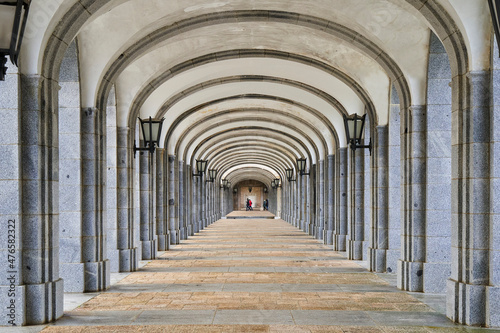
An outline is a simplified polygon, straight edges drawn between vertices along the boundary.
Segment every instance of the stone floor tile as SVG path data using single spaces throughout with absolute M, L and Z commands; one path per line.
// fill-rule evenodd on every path
M 374 320 L 370 318 L 366 312 L 358 311 L 325 311 L 295 310 L 291 312 L 296 325 L 333 325 L 331 326 L 343 325 L 376 326 Z
M 260 310 L 218 310 L 214 319 L 214 324 L 249 324 L 247 325 L 256 324 L 279 324 L 290 325 L 294 324 L 290 311 L 284 310 L 272 310 L 268 311 Z

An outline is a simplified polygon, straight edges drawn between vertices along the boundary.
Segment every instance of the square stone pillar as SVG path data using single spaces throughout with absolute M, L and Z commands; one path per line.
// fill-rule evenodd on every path
M 156 187 L 156 229 L 158 244 L 158 251 L 166 251 L 169 249 L 170 241 L 167 223 L 166 219 L 165 204 L 165 187 L 164 185 L 166 181 L 165 176 L 165 150 L 158 148 L 155 150 L 156 166 L 156 175 L 155 179 Z
M 57 319 L 63 315 L 63 281 L 59 276 L 59 221 L 58 217 L 59 205 L 58 187 L 59 175 L 58 144 L 58 82 L 37 76 L 27 76 L 19 75 L 15 66 L 9 63 L 5 81 L 0 82 L 0 110 L 4 118 L 0 127 L 0 149 L 3 153 L 0 163 L 0 220 L 5 229 L 0 238 L 0 248 L 5 255 L 3 264 L 0 269 L 0 301 L 3 305 L 0 311 L 0 325 L 24 325 L 43 324 Z
M 116 159 L 117 167 L 117 208 L 117 246 L 119 253 L 119 272 L 132 272 L 137 270 L 140 257 L 139 250 L 135 245 L 135 240 L 137 236 L 135 224 L 139 221 L 135 219 L 134 212 L 133 198 L 134 188 L 134 165 L 135 161 L 132 149 L 132 142 L 129 128 L 118 127 L 117 130 L 117 154 Z
M 373 150 L 376 155 L 376 182 L 374 190 L 376 197 L 376 205 L 373 224 L 372 222 L 370 252 L 370 270 L 376 272 L 386 272 L 386 257 L 388 246 L 388 204 L 389 200 L 388 185 L 388 130 L 387 126 L 377 126 L 377 135 L 376 146 Z
M 405 125 L 408 129 L 407 133 L 403 133 L 404 139 L 405 173 L 403 177 L 405 203 L 404 208 L 404 220 L 402 234 L 403 243 L 402 258 L 398 264 L 398 287 L 404 290 L 411 291 L 423 291 L 423 264 L 425 260 L 425 231 L 426 202 L 425 198 L 426 182 L 426 106 L 413 106 L 408 113 L 405 121 Z
M 348 204 L 348 158 L 348 148 L 340 148 L 338 151 L 338 174 L 336 182 L 337 182 L 337 196 L 336 200 L 337 208 L 336 212 L 337 212 L 335 223 L 335 233 L 333 239 L 333 249 L 336 251 L 346 251 L 347 249 Z
M 186 169 L 185 165 L 183 161 L 178 161 L 178 166 L 179 190 L 178 189 L 179 197 L 178 201 L 179 209 L 179 221 L 180 239 L 183 240 L 187 239 L 188 235 L 187 229 L 186 210 L 186 187 L 185 183 L 186 177 Z
M 139 163 L 140 164 L 139 171 L 140 192 L 139 196 L 140 204 L 140 236 L 142 251 L 142 260 L 156 259 L 157 253 L 156 220 L 154 216 L 154 199 L 155 195 L 153 177 L 154 173 L 154 163 L 151 162 L 154 158 L 154 155 L 147 151 L 138 153 Z M 142 143 L 141 146 L 145 146 Z
M 315 234 L 317 239 L 321 239 L 322 240 L 324 236 L 323 232 L 325 223 L 325 211 L 326 207 L 325 198 L 324 166 L 325 162 L 322 160 L 318 162 L 318 169 L 317 186 L 316 184 L 317 192 L 317 197 L 318 201 L 317 206 L 317 221 L 316 230 Z
M 491 236 L 496 247 L 495 231 L 491 228 L 492 198 L 490 160 L 492 132 L 491 121 L 491 84 L 489 71 L 471 73 L 453 78 L 452 89 L 464 91 L 463 87 L 470 87 L 470 105 L 463 109 L 453 107 L 453 116 L 458 120 L 453 122 L 452 151 L 452 210 L 452 269 L 451 276 L 447 283 L 447 315 L 456 322 L 469 325 L 484 325 L 488 321 L 493 323 L 498 322 L 498 315 L 492 312 L 498 309 L 498 285 L 493 284 L 499 274 L 490 265 L 494 262 L 491 257 L 495 252 L 491 251 Z
M 364 185 L 364 149 L 358 149 L 356 150 L 351 150 L 351 157 L 350 190 L 351 201 L 350 212 L 351 210 L 350 220 L 348 226 L 347 255 L 350 260 L 363 260 L 364 225 Z
M 327 176 L 326 181 L 326 190 L 325 188 L 326 201 L 327 217 L 325 221 L 324 239 L 324 244 L 329 245 L 333 245 L 334 232 L 335 216 L 335 193 L 334 195 L 335 187 L 335 155 L 328 155 L 326 163 L 326 172 Z
M 309 177 L 309 175 L 297 175 L 297 180 L 299 187 L 300 191 L 299 202 L 298 201 L 299 207 L 299 222 L 298 227 L 305 232 L 307 232 L 307 200 L 308 202 L 307 193 L 307 185 Z

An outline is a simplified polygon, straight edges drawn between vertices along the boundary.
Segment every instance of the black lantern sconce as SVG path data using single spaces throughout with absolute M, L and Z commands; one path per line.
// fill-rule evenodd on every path
M 287 179 L 290 182 L 295 181 L 297 180 L 293 179 L 294 174 L 293 169 L 287 169 L 285 170 Z
M 209 160 L 196 160 L 197 173 L 193 174 L 193 177 L 202 177 L 205 172 L 208 161 Z
M 264 187 L 263 190 L 264 193 L 268 193 L 268 188 L 266 187 Z
M 234 188 L 233 189 L 233 193 L 236 194 L 237 194 L 238 190 L 236 187 Z
M 306 166 L 306 158 L 297 158 L 297 168 L 298 172 L 301 176 L 305 175 L 309 175 L 310 174 L 305 172 Z
M 280 179 L 278 178 L 274 179 L 271 182 L 271 187 L 274 189 L 278 189 L 276 188 L 280 187 Z
M 31 0 L 0 0 L 0 81 L 4 81 L 7 70 L 6 64 L 8 55 L 14 65 L 18 66 L 18 60 L 27 21 Z
M 137 147 L 134 140 L 134 159 L 135 157 L 136 151 L 149 151 L 150 153 L 154 153 L 156 146 L 159 146 L 159 142 L 161 135 L 162 126 L 164 119 L 158 120 L 150 117 L 145 120 L 138 118 L 140 122 L 143 135 L 143 139 L 146 147 Z
M 217 170 L 213 169 L 209 169 L 208 172 L 208 180 L 207 178 L 206 182 L 214 182 L 214 181 L 217 176 Z
M 222 179 L 222 184 L 221 188 L 225 190 L 225 189 L 229 189 L 231 186 L 231 182 L 226 179 Z
M 252 192 L 252 187 L 248 187 L 249 194 L 250 193 Z
M 366 119 L 366 114 L 362 116 L 358 116 L 357 114 L 354 114 L 350 116 L 343 115 L 346 134 L 347 140 L 350 145 L 352 150 L 354 151 L 358 148 L 368 148 L 370 151 L 371 156 L 371 139 L 369 145 L 362 145 L 360 144 L 363 138 L 365 121 Z

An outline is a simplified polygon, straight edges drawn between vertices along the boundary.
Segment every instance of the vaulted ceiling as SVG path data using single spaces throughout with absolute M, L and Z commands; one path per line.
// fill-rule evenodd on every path
M 61 62 L 57 59 L 47 59 L 53 39 L 60 40 L 63 47 L 76 39 L 79 56 L 81 106 L 104 108 L 111 87 L 115 88 L 117 108 L 116 126 L 135 128 L 137 117 L 165 117 L 161 143 L 170 153 L 191 166 L 195 158 L 209 159 L 209 167 L 221 170 L 218 177 L 238 179 L 270 179 L 284 175 L 284 169 L 294 167 L 296 157 L 308 157 L 308 165 L 316 163 L 346 144 L 342 114 L 368 114 L 372 126 L 388 125 L 391 95 L 394 86 L 404 107 L 425 104 L 430 31 L 434 31 L 450 52 L 446 37 L 459 32 L 467 45 L 474 45 L 474 52 L 465 49 L 470 71 L 487 67 L 488 52 L 481 27 L 467 25 L 471 18 L 481 18 L 487 30 L 487 1 L 453 0 L 400 0 L 179 0 L 175 1 L 155 0 L 33 0 L 32 13 L 26 30 L 21 69 L 26 74 L 43 74 L 47 61 Z

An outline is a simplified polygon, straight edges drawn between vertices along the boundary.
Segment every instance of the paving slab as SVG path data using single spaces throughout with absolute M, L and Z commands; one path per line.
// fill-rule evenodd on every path
M 309 310 L 292 310 L 291 313 L 293 317 L 295 324 L 300 325 L 330 325 L 335 326 L 342 325 L 365 326 L 375 326 L 376 322 L 364 311 L 325 311 L 317 310 L 313 311 Z
M 213 324 L 258 324 L 293 325 L 294 322 L 290 311 L 270 310 L 272 311 L 258 310 L 220 310 L 216 313 Z
M 150 311 L 143 311 L 134 321 L 134 325 L 153 325 L 160 324 L 179 325 L 188 325 L 192 324 L 199 325 L 205 325 L 212 324 L 214 317 L 216 311 L 208 310 L 170 310 L 166 311 L 152 310 Z

